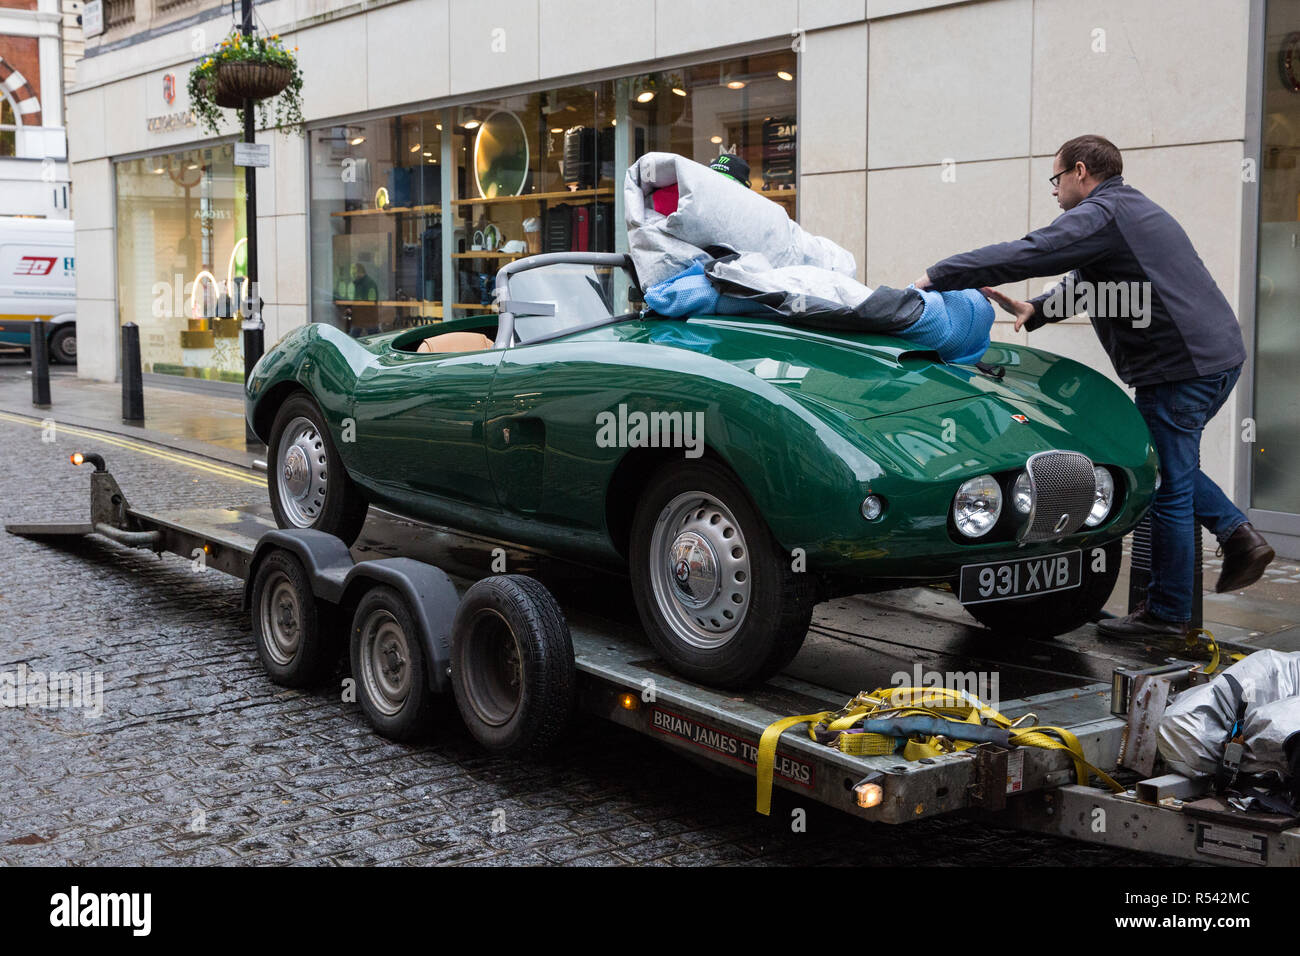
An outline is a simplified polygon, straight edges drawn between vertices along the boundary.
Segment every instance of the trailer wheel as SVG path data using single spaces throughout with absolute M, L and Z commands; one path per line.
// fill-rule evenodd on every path
M 275 684 L 299 688 L 313 686 L 321 677 L 325 666 L 329 663 L 325 638 L 320 631 L 316 600 L 303 565 L 295 556 L 282 549 L 274 549 L 259 562 L 252 589 L 252 625 L 259 657 L 268 675 Z
M 576 679 L 572 643 L 567 623 L 553 595 L 539 582 L 523 575 L 499 575 L 476 582 L 466 593 L 457 612 L 452 631 L 452 684 L 457 706 L 471 735 L 488 750 L 500 753 L 538 753 L 557 741 L 568 725 L 575 709 Z
M 369 722 L 378 733 L 392 740 L 407 741 L 418 739 L 428 730 L 433 703 L 418 626 L 404 599 L 398 591 L 386 585 L 374 585 L 361 598 L 353 617 L 350 646 L 351 673 L 356 682 L 357 698 Z

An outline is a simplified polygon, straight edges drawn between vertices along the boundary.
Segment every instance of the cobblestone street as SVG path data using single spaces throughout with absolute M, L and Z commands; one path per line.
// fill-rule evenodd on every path
M 1162 860 L 946 819 L 897 828 L 870 826 L 825 807 L 807 804 L 807 832 L 792 832 L 790 822 L 798 798 L 779 792 L 770 819 L 753 813 L 753 781 L 700 767 L 651 741 L 603 722 L 586 722 L 543 764 L 488 757 L 467 737 L 452 706 L 445 708 L 430 742 L 417 747 L 389 743 L 370 731 L 357 704 L 341 702 L 342 659 L 332 681 L 309 693 L 280 689 L 263 675 L 240 601 L 240 581 L 211 570 L 199 574 L 183 559 L 124 549 L 98 538 L 61 548 L 0 533 L 0 671 L 63 671 L 103 674 L 103 716 L 95 718 L 73 709 L 0 707 L 0 747 L 6 755 L 0 812 L 0 864 L 655 864 L 1040 865 L 1147 864 Z M 85 520 L 88 473 L 67 463 L 73 450 L 101 452 L 134 505 L 149 508 L 236 504 L 264 496 L 258 484 L 63 432 L 43 444 L 41 427 L 0 420 L 0 473 L 5 520 Z

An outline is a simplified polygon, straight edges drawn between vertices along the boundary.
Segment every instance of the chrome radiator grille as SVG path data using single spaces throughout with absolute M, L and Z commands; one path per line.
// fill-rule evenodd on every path
M 1087 456 L 1074 452 L 1050 451 L 1036 454 L 1029 458 L 1026 465 L 1031 487 L 1031 508 L 1029 518 L 1019 538 L 1022 543 L 1059 539 L 1076 531 L 1082 527 L 1093 506 L 1096 492 L 1093 464 Z

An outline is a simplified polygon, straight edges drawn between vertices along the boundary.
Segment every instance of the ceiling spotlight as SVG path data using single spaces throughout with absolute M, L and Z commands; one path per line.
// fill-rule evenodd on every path
M 439 123 L 434 125 L 436 130 L 441 131 L 442 129 L 442 124 Z
M 637 95 L 636 99 L 638 103 L 644 104 L 653 101 L 656 95 L 654 91 L 650 90 L 646 90 Z
M 354 146 L 358 146 L 365 142 L 365 136 L 358 136 L 353 138 L 349 141 L 350 145 Z
M 199 168 L 198 163 L 190 163 L 185 167 L 189 170 L 194 170 Z
M 476 119 L 469 119 L 464 122 L 463 126 L 467 129 L 475 129 L 480 125 L 480 121 Z
M 154 168 L 153 172 L 156 174 L 161 174 L 165 172 L 164 168 L 162 166 Z
M 734 90 L 739 90 L 745 87 L 745 82 L 740 80 L 732 80 L 726 84 L 727 88 Z
M 722 136 L 715 135 L 710 138 L 710 142 L 714 144 L 722 144 Z
M 776 75 L 781 79 L 788 82 L 793 80 L 793 75 L 787 71 L 783 70 L 779 70 Z
M 687 91 L 680 87 L 675 87 L 671 90 L 675 95 L 683 97 L 687 96 Z
M 558 134 L 564 132 L 564 129 L 561 127 L 551 127 L 550 132 L 554 134 Z
M 421 144 L 418 142 L 411 146 L 409 151 L 413 153 L 417 152 L 421 150 Z

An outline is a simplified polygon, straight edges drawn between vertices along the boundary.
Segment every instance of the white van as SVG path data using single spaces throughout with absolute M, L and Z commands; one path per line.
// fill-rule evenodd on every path
M 29 348 L 32 321 L 40 317 L 48 322 L 49 353 L 52 360 L 72 364 L 76 363 L 74 221 L 0 217 L 0 345 L 13 345 Z

